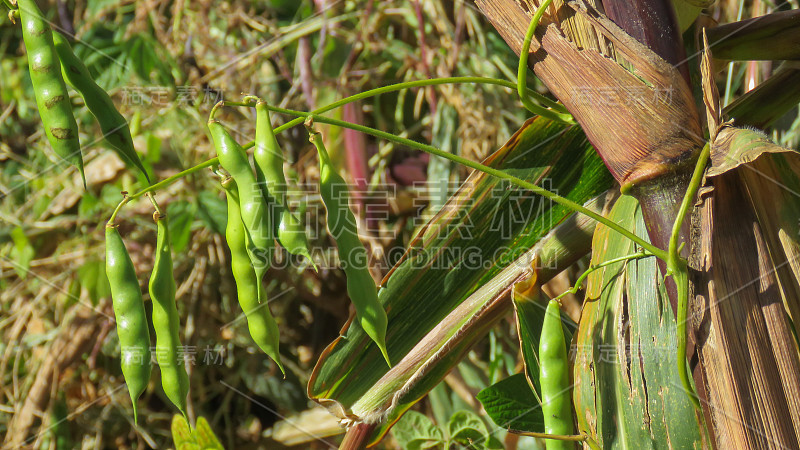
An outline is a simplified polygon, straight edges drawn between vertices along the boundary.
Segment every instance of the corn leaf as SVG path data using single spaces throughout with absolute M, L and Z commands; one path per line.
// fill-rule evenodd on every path
M 326 406 L 346 423 L 379 424 L 373 442 L 381 437 L 402 414 L 439 382 L 471 346 L 511 309 L 506 295 L 509 287 L 527 271 L 535 253 L 540 255 L 539 276 L 546 279 L 588 251 L 587 220 L 575 217 L 565 208 L 501 181 L 474 172 L 436 216 L 421 231 L 410 247 L 407 258 L 397 265 L 378 294 L 389 316 L 387 343 L 390 358 L 396 365 L 389 371 L 378 350 L 359 327 L 346 325 L 342 336 L 326 349 L 315 368 L 308 385 L 309 397 Z M 541 118 L 530 119 L 500 150 L 487 159 L 485 163 L 557 191 L 562 195 L 583 204 L 613 186 L 611 178 L 580 129 L 557 124 Z M 607 199 L 603 197 L 593 204 L 601 209 Z M 565 227 L 557 234 L 547 234 L 558 225 Z M 546 244 L 530 249 L 547 235 Z
M 574 379 L 574 401 L 580 432 L 585 432 L 603 448 L 697 448 L 700 444 L 701 435 L 692 404 L 682 389 L 676 366 L 676 324 L 655 259 L 651 257 L 607 266 L 592 273 L 588 278 L 587 295 L 575 344 Z M 605 227 L 598 226 L 594 236 L 592 264 L 637 252 L 634 244 Z M 634 197 L 623 196 L 615 204 L 609 218 L 636 232 L 642 239 L 648 239 L 641 211 Z
M 741 21 L 725 24 L 707 30 L 709 41 L 713 49 L 715 57 L 719 59 L 738 60 L 800 60 L 800 10 L 794 10 L 781 11 Z

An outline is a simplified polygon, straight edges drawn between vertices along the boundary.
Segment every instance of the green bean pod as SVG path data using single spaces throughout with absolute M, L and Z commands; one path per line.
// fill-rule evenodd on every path
M 150 338 L 144 304 L 133 264 L 116 226 L 108 223 L 105 230 L 106 244 L 106 274 L 109 281 L 121 352 L 121 368 L 132 401 L 135 420 L 138 424 L 137 401 L 146 388 L 150 378 L 151 366 Z
M 18 3 L 24 43 L 27 51 L 29 70 L 39 112 L 46 135 L 55 153 L 61 158 L 78 168 L 85 187 L 86 183 L 80 146 L 78 126 L 73 114 L 66 86 L 60 70 L 60 66 L 54 46 L 52 30 L 34 0 L 19 0 Z
M 358 237 L 356 219 L 349 207 L 349 193 L 344 179 L 335 171 L 323 142 L 321 134 L 314 132 L 307 121 L 311 140 L 318 150 L 320 169 L 319 191 L 327 211 L 327 224 L 329 231 L 335 240 L 339 251 L 339 258 L 346 276 L 348 294 L 356 310 L 358 322 L 362 328 L 378 346 L 387 363 L 391 366 L 385 342 L 388 321 L 386 313 L 378 297 L 377 288 L 368 270 L 368 252 Z
M 173 274 L 170 239 L 167 216 L 157 212 L 152 216 L 157 225 L 157 239 L 155 260 L 148 287 L 153 306 L 152 319 L 156 335 L 156 360 L 160 369 L 162 385 L 165 393 L 172 403 L 186 416 L 186 405 L 189 386 L 189 379 L 179 352 L 181 344 L 179 335 L 180 321 L 175 300 L 176 286 Z
M 248 253 L 259 280 L 261 280 L 269 265 L 274 248 L 274 231 L 270 223 L 268 207 L 263 197 L 262 193 L 244 150 L 230 135 L 219 121 L 213 119 L 208 121 L 208 127 L 213 140 L 220 164 L 231 176 L 236 183 L 240 206 L 241 218 L 244 224 L 246 232 Z
M 241 217 L 239 198 L 236 182 L 229 177 L 221 183 L 226 192 L 227 202 L 227 222 L 225 235 L 231 254 L 231 267 L 237 290 L 237 299 L 246 317 L 251 336 L 261 350 L 274 360 L 285 376 L 285 371 L 280 359 L 279 348 L 279 331 L 276 323 L 270 312 L 263 285 L 251 265 L 247 244 L 247 233 Z
M 287 190 L 287 185 L 283 169 L 283 157 L 272 127 L 269 111 L 266 102 L 258 100 L 256 104 L 256 129 L 254 153 L 254 159 L 257 179 L 261 186 L 266 187 L 263 193 L 266 199 L 275 203 L 271 209 L 271 220 L 273 224 L 277 224 L 277 237 L 279 242 L 290 254 L 304 256 L 311 260 L 304 224 L 293 215 L 288 205 Z
M 550 300 L 546 310 L 542 328 L 539 349 L 540 373 L 539 377 L 542 397 L 542 410 L 544 418 L 545 433 L 556 435 L 570 435 L 574 434 L 572 411 L 572 401 L 569 371 L 569 365 L 560 312 L 560 303 L 556 300 Z M 550 439 L 546 441 L 548 449 L 575 449 L 574 442 Z
M 53 39 L 55 50 L 60 61 L 61 70 L 64 80 L 76 90 L 84 100 L 86 106 L 96 119 L 106 140 L 112 147 L 124 162 L 130 166 L 138 168 L 144 175 L 148 182 L 150 182 L 149 176 L 134 147 L 128 123 L 116 108 L 112 100 L 105 90 L 96 84 L 85 65 L 74 53 L 66 38 L 57 31 L 53 31 Z

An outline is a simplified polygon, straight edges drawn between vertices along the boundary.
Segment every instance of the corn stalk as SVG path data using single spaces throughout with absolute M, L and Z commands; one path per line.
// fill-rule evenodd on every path
M 624 16 L 622 2 L 607 0 L 597 6 L 579 0 L 555 5 L 538 31 L 529 56 L 529 66 L 575 117 L 617 181 L 639 201 L 650 240 L 659 247 L 666 248 L 676 211 L 687 185 L 694 160 L 705 139 L 687 77 L 667 61 L 676 61 L 674 47 L 661 48 L 652 41 L 653 31 L 664 30 L 663 36 L 676 36 L 668 27 L 673 21 L 663 9 L 669 2 L 640 0 L 629 10 L 647 9 L 655 17 L 651 22 L 623 16 L 610 21 L 603 11 Z M 684 223 L 681 234 L 685 256 L 691 246 L 698 287 L 690 338 L 697 334 L 698 354 L 691 344 L 686 355 L 695 369 L 693 374 L 702 402 L 705 421 L 714 429 L 713 441 L 705 444 L 726 448 L 749 448 L 765 444 L 797 447 L 799 434 L 794 428 L 800 409 L 796 401 L 798 352 L 784 310 L 793 311 L 793 288 L 769 278 L 783 263 L 769 260 L 777 252 L 763 236 L 788 232 L 772 223 L 756 227 L 756 204 L 767 199 L 745 201 L 751 192 L 745 181 L 722 176 L 712 180 L 713 189 L 703 193 L 711 198 L 700 207 L 700 225 L 691 229 Z M 513 50 L 518 53 L 534 7 L 511 0 L 477 0 L 478 5 Z M 786 17 L 766 17 L 783 36 L 792 36 L 793 31 L 785 31 Z M 666 282 L 666 291 L 674 312 L 678 294 L 672 282 Z M 705 99 L 713 118 L 719 119 L 719 108 Z M 719 120 L 710 120 L 713 140 Z M 741 296 L 745 308 L 733 307 Z M 710 295 L 715 299 L 728 298 L 727 303 L 708 300 Z M 679 37 L 672 39 L 672 45 L 682 47 Z M 748 205 L 746 210 L 740 215 L 735 209 Z M 779 185 L 790 175 L 780 174 Z M 766 116 L 760 120 L 767 123 L 775 118 Z M 786 200 L 787 205 L 797 203 L 795 198 Z M 730 148 L 735 153 L 741 142 Z M 762 37 L 769 34 L 760 28 Z

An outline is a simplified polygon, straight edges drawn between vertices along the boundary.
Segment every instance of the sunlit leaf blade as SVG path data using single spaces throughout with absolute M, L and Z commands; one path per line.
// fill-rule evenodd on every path
M 185 417 L 176 413 L 173 418 L 171 425 L 171 429 L 173 442 L 176 448 L 192 444 L 197 445 L 196 441 L 192 435 L 192 431 Z
M 724 109 L 725 115 L 733 119 L 737 126 L 747 125 L 762 128 L 768 127 L 782 117 L 789 111 L 796 107 L 800 99 L 800 69 L 793 63 L 787 62 L 780 66 L 773 75 L 750 91 L 738 98 Z
M 725 24 L 707 30 L 709 40 L 716 58 L 734 60 L 795 60 L 800 59 L 800 29 L 797 25 L 800 21 L 800 10 L 794 9 L 783 11 L 774 12 L 762 16 Z
M 655 259 L 651 257 L 607 266 L 590 274 L 586 293 L 600 295 L 595 301 L 589 294 L 584 305 L 574 353 L 574 399 L 580 432 L 588 433 L 603 449 L 622 448 L 699 448 L 701 435 L 692 404 L 682 389 L 677 371 L 675 321 Z M 597 226 L 593 245 L 593 264 L 636 252 L 635 244 L 605 227 Z M 647 240 L 647 234 L 638 204 L 633 197 L 623 196 L 616 203 L 609 217 Z
M 333 342 L 322 355 L 309 381 L 308 395 L 344 419 L 355 422 L 380 423 L 376 439 L 410 406 L 424 396 L 492 325 L 510 310 L 510 302 L 499 300 L 527 268 L 510 266 L 554 227 L 572 215 L 566 209 L 506 183 L 473 173 L 411 245 L 408 258 L 399 264 L 379 294 L 389 317 L 387 344 L 391 361 L 399 361 L 389 374 L 379 351 L 358 327 L 346 327 L 342 337 Z M 611 178 L 581 130 L 537 118 L 526 122 L 507 144 L 487 159 L 486 163 L 537 183 L 582 204 L 613 186 Z M 553 236 L 553 246 L 562 248 L 548 255 L 548 266 L 539 269 L 543 277 L 586 252 L 585 241 L 576 235 L 572 241 Z
M 205 418 L 201 416 L 197 420 L 195 429 L 193 435 L 200 446 L 206 450 L 224 450 L 224 448 L 210 426 Z

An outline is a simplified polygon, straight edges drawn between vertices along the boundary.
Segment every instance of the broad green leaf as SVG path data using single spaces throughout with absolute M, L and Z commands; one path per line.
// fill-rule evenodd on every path
M 192 442 L 185 442 L 180 445 L 176 446 L 176 450 L 203 450 L 201 446 L 199 444 Z
M 216 450 L 224 450 L 224 448 L 204 417 L 201 416 L 197 418 L 195 430 L 193 432 L 193 436 L 201 448 L 205 450 L 207 449 Z
M 490 418 L 500 427 L 507 429 L 536 432 L 544 432 L 544 425 L 539 394 L 532 391 L 524 374 L 515 374 L 481 391 L 477 396 Z
M 654 257 L 608 265 L 588 277 L 587 296 L 599 294 L 599 298 L 584 303 L 574 354 L 574 399 L 579 431 L 587 433 L 604 449 L 625 448 L 698 448 L 701 436 L 693 407 L 683 389 L 677 372 L 675 319 Z M 637 250 L 633 243 L 605 227 L 598 225 L 594 238 L 592 264 L 633 253 Z M 608 217 L 647 240 L 647 234 L 639 205 L 633 197 L 623 196 L 616 203 Z
M 475 448 L 485 448 L 482 444 L 486 441 L 489 435 L 485 424 L 476 414 L 470 411 L 463 410 L 455 413 L 450 419 L 448 426 L 448 432 L 450 440 L 464 446 Z
M 175 414 L 171 424 L 171 430 L 174 446 L 179 449 L 188 444 L 197 444 L 192 434 L 192 431 L 186 419 L 181 414 Z
M 359 327 L 349 327 L 323 353 L 309 381 L 308 393 L 311 398 L 352 420 L 372 420 L 382 418 L 371 442 L 376 442 L 407 409 L 431 390 L 477 341 L 510 310 L 510 303 L 500 300 L 510 286 L 527 271 L 535 252 L 546 265 L 539 270 L 540 278 L 547 279 L 588 251 L 586 228 L 594 227 L 561 206 L 483 174 L 473 173 L 439 213 L 420 232 L 410 246 L 414 248 L 409 257 L 399 262 L 379 293 L 389 319 L 387 343 L 390 359 L 397 362 L 390 372 L 377 348 Z M 585 203 L 612 187 L 612 181 L 604 165 L 580 129 L 557 124 L 541 118 L 528 120 L 502 148 L 486 159 L 484 163 L 537 183 L 579 203 Z M 556 226 L 564 226 L 561 232 L 547 235 Z
M 444 436 L 440 429 L 425 415 L 414 411 L 410 411 L 401 418 L 392 430 L 392 435 L 398 442 L 403 449 L 421 449 L 444 448 Z

